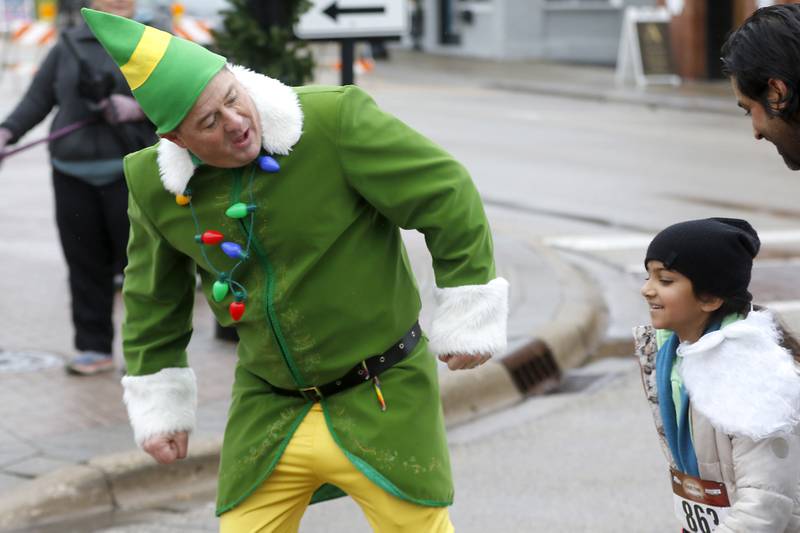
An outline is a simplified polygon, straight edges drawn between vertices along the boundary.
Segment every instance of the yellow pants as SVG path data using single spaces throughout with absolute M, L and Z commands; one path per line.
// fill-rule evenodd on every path
M 374 531 L 381 533 L 407 532 L 450 533 L 454 531 L 446 507 L 429 507 L 413 504 L 391 495 L 373 483 L 352 464 L 334 441 L 327 427 L 321 406 L 317 403 L 311 409 L 293 436 L 274 471 L 266 481 L 241 504 L 221 516 L 220 533 L 297 532 L 302 517 L 314 491 L 325 483 L 335 484 L 353 498 L 362 509 Z

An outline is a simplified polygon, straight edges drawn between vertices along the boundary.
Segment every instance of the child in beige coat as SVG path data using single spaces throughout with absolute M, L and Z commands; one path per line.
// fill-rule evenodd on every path
M 752 263 L 760 245 L 756 231 L 744 220 L 718 218 L 683 222 L 666 228 L 650 243 L 645 260 L 648 277 L 641 291 L 650 308 L 652 325 L 636 328 L 635 335 L 645 391 L 651 407 L 663 449 L 669 464 L 675 514 L 684 531 L 725 533 L 800 532 L 800 376 L 792 355 L 783 345 L 782 330 L 770 312 L 753 310 L 748 288 Z

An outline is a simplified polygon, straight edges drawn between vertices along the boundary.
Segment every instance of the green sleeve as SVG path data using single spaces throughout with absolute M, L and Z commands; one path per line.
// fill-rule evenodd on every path
M 125 314 L 122 328 L 123 350 L 127 366 L 127 373 L 133 376 L 153 374 L 164 368 L 187 366 L 186 348 L 191 337 L 195 282 L 195 267 L 191 258 L 175 250 L 161 235 L 147 217 L 131 192 L 129 199 L 128 213 L 130 221 L 130 234 L 128 246 L 128 264 L 125 270 L 125 281 L 123 291 Z M 125 171 L 128 176 L 128 164 L 126 158 Z
M 465 168 L 443 149 L 393 116 L 380 110 L 372 99 L 358 87 L 347 87 L 340 101 L 338 142 L 341 164 L 347 180 L 377 211 L 401 228 L 418 230 L 424 234 L 427 246 L 432 256 L 437 286 L 443 288 L 474 284 L 484 284 L 495 278 L 492 236 L 479 194 Z

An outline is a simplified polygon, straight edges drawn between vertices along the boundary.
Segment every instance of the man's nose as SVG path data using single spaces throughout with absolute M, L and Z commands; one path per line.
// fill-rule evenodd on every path
M 760 140 L 763 139 L 763 136 L 754 126 L 753 131 L 754 137 L 756 140 Z
M 235 133 L 244 129 L 245 123 L 244 118 L 234 110 L 231 109 L 223 111 L 223 116 L 225 131 Z

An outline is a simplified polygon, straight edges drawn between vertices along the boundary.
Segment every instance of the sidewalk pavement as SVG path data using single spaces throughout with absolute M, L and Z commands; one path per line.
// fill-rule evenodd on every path
M 498 61 L 487 59 L 437 55 L 402 49 L 392 49 L 390 63 L 378 63 L 377 73 L 356 77 L 356 82 L 365 84 L 401 82 L 407 84 L 411 79 L 418 83 L 433 84 L 439 82 L 452 84 L 454 79 L 461 80 L 465 85 L 490 89 L 607 102 L 710 113 L 740 114 L 729 80 L 685 81 L 679 86 L 663 85 L 636 86 L 632 80 L 619 84 L 614 67 L 555 63 L 533 60 Z M 334 53 L 333 48 L 325 48 L 326 55 Z
M 153 477 L 152 462 L 135 448 L 122 403 L 118 372 L 84 379 L 66 375 L 60 365 L 73 352 L 66 271 L 54 224 L 46 150 L 41 146 L 10 159 L 2 166 L 3 193 L 0 197 L 0 225 L 6 257 L 0 265 L 0 316 L 5 321 L 0 336 L 0 528 L 50 520 L 57 516 L 141 505 L 163 493 L 145 491 Z M 579 270 L 560 259 L 555 253 L 512 232 L 495 234 L 498 270 L 511 284 L 509 335 L 512 366 L 491 362 L 478 371 L 441 374 L 445 415 L 450 426 L 518 402 L 533 389 L 529 379 L 535 371 L 524 364 L 549 353 L 564 369 L 582 364 L 603 333 L 603 300 Z M 398 79 L 435 84 L 446 76 L 451 84 L 454 77 L 476 86 L 599 99 L 624 98 L 631 103 L 650 105 L 656 95 L 678 107 L 716 112 L 736 105 L 718 84 L 642 90 L 613 88 L 613 70 L 526 62 L 503 63 L 393 51 L 393 61 L 367 84 L 389 84 Z M 195 460 L 175 469 L 157 473 L 161 477 L 195 475 L 197 490 L 209 490 L 215 472 L 216 456 L 225 419 L 235 359 L 235 345 L 213 338 L 213 317 L 204 302 L 198 301 L 189 353 L 199 386 L 198 428 L 190 446 Z M 430 323 L 433 279 L 422 238 L 409 232 L 405 237 L 424 299 L 423 325 Z M 0 113 L 5 115 L 20 94 L 18 86 L 0 85 Z M 512 227 L 514 215 L 498 207 L 486 209 L 495 228 Z M 10 362 L 27 359 L 42 369 L 12 372 Z M 118 297 L 114 316 L 118 325 L 124 310 Z M 120 345 L 117 338 L 114 356 L 121 367 Z M 46 130 L 41 126 L 27 138 L 42 136 Z M 56 355 L 36 357 L 32 352 Z

